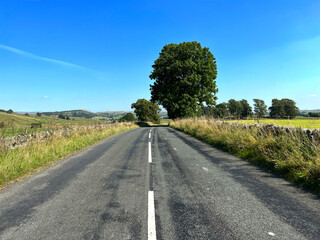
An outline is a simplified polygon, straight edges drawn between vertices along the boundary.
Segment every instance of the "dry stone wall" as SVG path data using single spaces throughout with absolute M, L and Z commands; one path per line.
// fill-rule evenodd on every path
M 45 131 L 33 134 L 23 134 L 15 136 L 3 138 L 0 138 L 0 146 L 6 148 L 13 148 L 26 145 L 28 143 L 34 141 L 41 141 L 46 140 L 51 137 L 68 136 L 73 132 L 78 131 L 91 130 L 95 130 L 115 127 L 116 124 L 108 124 L 106 125 L 96 125 L 82 126 L 67 128 L 56 130 Z
M 234 122 L 222 121 L 210 120 L 206 120 L 209 122 L 207 123 L 212 123 L 220 125 L 226 125 L 235 126 L 247 129 L 256 128 L 263 134 L 264 133 L 271 133 L 275 135 L 286 134 L 301 134 L 307 137 L 312 141 L 316 141 L 316 142 L 320 143 L 320 133 L 319 129 L 312 129 L 293 127 L 278 126 L 273 124 L 246 124 Z

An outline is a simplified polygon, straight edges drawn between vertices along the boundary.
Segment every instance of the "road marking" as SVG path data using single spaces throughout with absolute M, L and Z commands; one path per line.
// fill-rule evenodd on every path
M 151 142 L 149 142 L 148 145 L 148 160 L 150 164 L 152 161 L 151 147 Z
M 276 235 L 272 232 L 268 232 L 268 235 L 273 236 L 274 236 Z
M 149 191 L 148 194 L 148 240 L 156 240 L 156 230 L 155 215 L 154 198 L 154 193 L 153 191 Z
M 154 194 L 154 192 L 152 191 L 148 191 L 148 240 L 156 240 L 156 230 L 155 213 Z M 149 137 L 150 141 L 148 141 L 148 159 L 149 163 L 152 163 L 151 140 L 151 134 L 152 128 L 151 128 L 149 133 Z

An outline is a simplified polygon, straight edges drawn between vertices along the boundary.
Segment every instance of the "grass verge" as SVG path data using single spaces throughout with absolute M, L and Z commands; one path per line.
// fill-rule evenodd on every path
M 320 193 L 320 143 L 312 142 L 303 134 L 299 132 L 291 134 L 281 134 L 277 136 L 270 133 L 263 133 L 257 128 L 246 129 L 238 127 L 234 125 L 229 125 L 225 124 L 219 125 L 210 120 L 196 119 L 183 119 L 179 120 L 171 120 L 169 126 L 175 129 L 182 131 L 206 142 L 225 151 L 229 152 L 249 161 L 273 171 L 283 176 L 290 181 L 300 184 L 304 188 Z
M 6 148 L 0 149 L 0 188 L 17 179 L 22 176 L 26 175 L 32 171 L 50 165 L 54 162 L 76 151 L 79 151 L 108 137 L 132 129 L 139 127 L 133 123 L 119 123 L 117 124 L 112 124 L 105 128 L 89 128 L 73 131 L 67 136 L 54 136 L 44 141 L 33 141 L 25 146 L 12 149 Z

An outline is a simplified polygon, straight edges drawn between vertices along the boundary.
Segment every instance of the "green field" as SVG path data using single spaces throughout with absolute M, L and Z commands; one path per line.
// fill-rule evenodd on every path
M 0 126 L 2 122 L 5 126 L 0 128 L 0 137 L 7 137 L 26 133 L 28 134 L 51 129 L 58 129 L 66 127 L 78 126 L 83 125 L 90 125 L 94 124 L 107 123 L 107 120 L 101 120 L 91 119 L 76 117 L 72 117 L 68 120 L 58 118 L 50 116 L 43 116 L 38 117 L 35 115 L 31 115 L 27 116 L 22 114 L 9 114 L 0 112 Z M 41 123 L 43 127 L 39 128 L 31 128 L 31 123 Z
M 313 129 L 320 128 L 320 118 L 305 118 L 287 119 L 289 120 L 284 119 L 280 119 L 262 118 L 264 119 L 260 119 L 260 124 L 274 124 L 280 126 L 286 126 L 297 127 Z M 256 118 L 255 120 L 227 120 L 229 121 L 243 123 L 257 123 L 257 122 Z

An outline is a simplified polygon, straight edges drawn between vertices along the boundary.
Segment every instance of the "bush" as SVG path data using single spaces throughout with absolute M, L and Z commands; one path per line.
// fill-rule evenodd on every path
M 31 128 L 41 128 L 42 126 L 42 124 L 40 123 L 31 123 Z
M 65 119 L 65 116 L 63 114 L 59 114 L 58 117 L 58 118 L 63 119 Z
M 4 122 L 0 122 L 0 128 L 4 128 L 5 127 L 5 123 Z

